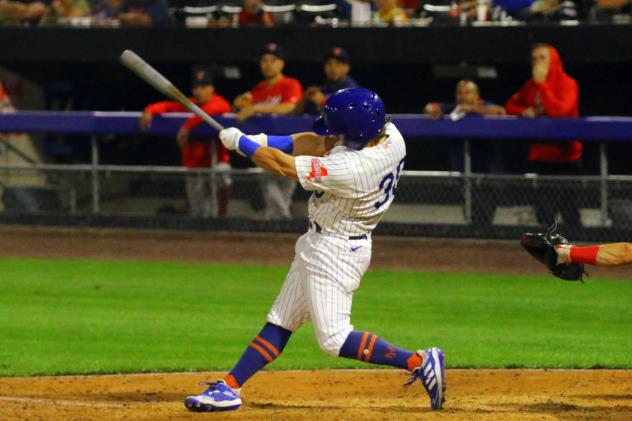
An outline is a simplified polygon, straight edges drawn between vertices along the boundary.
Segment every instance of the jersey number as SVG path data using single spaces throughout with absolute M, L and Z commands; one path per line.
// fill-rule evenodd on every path
M 393 195 L 397 186 L 405 160 L 405 156 L 398 164 L 395 171 L 386 175 L 381 181 L 379 185 L 380 190 L 384 190 L 384 195 L 385 195 L 383 199 L 374 203 L 375 208 L 378 209 L 388 202 L 392 193 Z

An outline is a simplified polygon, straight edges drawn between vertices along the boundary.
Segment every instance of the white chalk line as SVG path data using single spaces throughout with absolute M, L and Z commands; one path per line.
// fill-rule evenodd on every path
M 126 408 L 130 408 L 138 404 L 143 405 L 150 404 L 146 402 L 134 402 L 134 404 L 126 404 L 104 403 L 89 401 L 85 401 L 62 399 L 40 398 L 14 396 L 0 396 L 0 401 L 19 403 L 42 404 L 82 407 L 101 408 L 116 408 L 121 409 Z

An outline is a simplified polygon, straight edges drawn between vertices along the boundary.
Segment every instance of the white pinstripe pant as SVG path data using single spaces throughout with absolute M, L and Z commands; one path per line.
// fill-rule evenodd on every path
M 313 323 L 318 342 L 322 350 L 332 355 L 337 356 L 348 335 L 353 329 L 350 319 L 353 293 L 359 286 L 362 277 L 368 268 L 371 257 L 371 239 L 352 240 L 335 236 L 313 232 L 308 232 L 299 238 L 295 247 L 295 256 L 280 292 L 268 315 L 269 322 L 294 332 L 309 318 Z

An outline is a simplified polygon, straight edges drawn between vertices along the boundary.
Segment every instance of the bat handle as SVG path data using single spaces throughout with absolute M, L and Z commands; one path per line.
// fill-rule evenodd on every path
M 195 104 L 188 102 L 190 103 L 186 104 L 190 110 L 199 117 L 205 122 L 217 130 L 218 132 L 224 129 L 224 127 L 211 117 L 207 114 Z

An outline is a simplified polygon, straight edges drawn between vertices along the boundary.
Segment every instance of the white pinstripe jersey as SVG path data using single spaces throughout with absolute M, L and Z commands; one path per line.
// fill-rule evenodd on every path
M 401 134 L 394 124 L 389 122 L 386 126 L 387 140 L 375 146 L 356 150 L 340 145 L 335 146 L 323 157 L 299 156 L 295 157 L 295 164 L 299 180 L 304 189 L 314 191 L 309 200 L 308 211 L 310 220 L 320 225 L 325 232 L 346 236 L 355 236 L 369 233 L 376 227 L 382 216 L 392 202 L 396 186 L 403 169 L 406 152 L 405 142 Z

